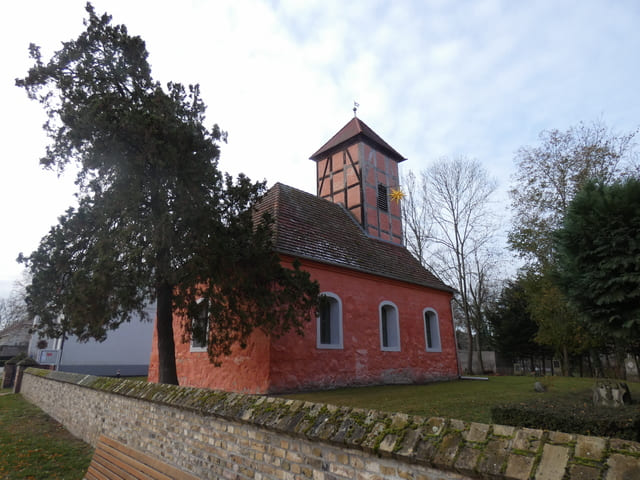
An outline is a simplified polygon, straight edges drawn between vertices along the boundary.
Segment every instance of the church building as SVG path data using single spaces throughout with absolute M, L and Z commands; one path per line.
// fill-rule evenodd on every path
M 274 339 L 260 331 L 255 331 L 245 349 L 238 348 L 217 367 L 209 363 L 205 346 L 196 342 L 182 343 L 181 319 L 174 318 L 177 373 L 181 385 L 251 393 L 272 393 L 362 385 L 401 383 L 419 383 L 456 378 L 458 374 L 451 301 L 454 291 L 421 265 L 404 246 L 399 188 L 398 164 L 405 159 L 360 119 L 355 117 L 310 157 L 316 164 L 317 196 L 277 182 L 266 194 L 258 207 L 262 211 L 269 211 L 274 221 L 274 246 L 285 266 L 297 261 L 319 283 L 321 292 L 327 299 L 315 320 L 304 325 L 304 337 L 293 332 Z M 158 370 L 156 339 L 154 334 L 148 380 L 157 382 Z

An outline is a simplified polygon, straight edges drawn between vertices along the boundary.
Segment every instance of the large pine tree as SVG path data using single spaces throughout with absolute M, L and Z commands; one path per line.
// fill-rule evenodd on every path
M 256 327 L 276 335 L 294 329 L 300 332 L 303 320 L 309 320 L 317 304 L 318 287 L 303 270 L 283 268 L 272 248 L 269 219 L 265 217 L 256 226 L 252 220 L 252 208 L 264 192 L 265 183 L 253 183 L 242 174 L 235 180 L 218 170 L 219 146 L 226 136 L 216 125 L 211 130 L 204 127 L 205 109 L 198 87 L 169 83 L 165 89 L 152 78 L 144 41 L 128 34 L 124 25 L 112 25 L 110 15 L 99 16 L 88 3 L 84 30 L 77 39 L 65 43 L 45 64 L 37 47 L 31 44 L 30 53 L 35 63 L 26 76 L 15 83 L 43 105 L 49 118 L 44 127 L 52 140 L 40 164 L 60 170 L 73 163 L 78 165 L 79 206 L 66 212 L 30 256 L 21 258 L 34 276 L 27 297 L 31 314 L 40 316 L 41 329 L 50 336 L 73 334 L 82 339 L 101 339 L 153 300 L 157 301 L 157 333 L 161 383 L 177 383 L 173 322 L 174 312 L 185 318 L 185 330 L 190 333 L 190 319 L 205 298 L 209 313 L 208 348 L 210 359 L 216 363 L 238 342 L 241 346 Z

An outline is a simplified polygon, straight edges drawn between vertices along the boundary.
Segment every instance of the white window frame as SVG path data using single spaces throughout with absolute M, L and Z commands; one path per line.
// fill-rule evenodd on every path
M 194 345 L 193 329 L 190 340 L 190 352 L 207 352 L 207 343 L 203 346 Z M 207 326 L 205 334 L 205 338 L 208 338 L 209 322 L 208 313 L 207 309 Z M 200 298 L 196 302 L 198 305 L 204 301 L 204 298 Z M 190 320 L 193 325 L 194 320 L 192 317 Z
M 426 308 L 423 310 L 422 319 L 424 328 L 425 340 L 425 348 L 427 352 L 441 352 L 442 350 L 439 322 L 439 317 L 437 311 L 432 308 Z M 427 315 L 431 314 L 429 323 L 431 327 L 432 347 L 429 346 L 429 334 L 427 326 Z
M 379 321 L 380 343 L 381 351 L 401 351 L 400 331 L 399 324 L 399 311 L 397 307 L 393 302 L 387 301 L 382 301 L 379 306 Z M 384 345 L 383 318 L 383 309 L 388 306 L 395 314 L 391 326 L 395 328 L 395 332 L 387 331 L 387 346 Z M 396 341 L 395 344 L 390 343 L 389 333 L 395 333 L 394 337 Z M 387 316 L 387 325 L 389 325 L 389 319 Z
M 329 343 L 321 343 L 321 317 L 319 313 L 316 323 L 316 338 L 317 342 L 316 345 L 318 349 L 343 349 L 343 322 L 342 303 L 340 297 L 334 293 L 330 292 L 322 292 L 319 296 L 325 296 L 335 302 L 336 311 L 335 312 L 337 316 L 336 320 L 337 338 L 335 342 Z M 329 325 L 333 327 L 333 322 Z

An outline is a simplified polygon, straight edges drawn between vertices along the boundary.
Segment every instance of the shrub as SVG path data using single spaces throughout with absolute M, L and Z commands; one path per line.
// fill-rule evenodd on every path
M 634 441 L 640 441 L 640 406 L 636 404 L 622 408 L 604 407 L 595 407 L 589 403 L 585 402 L 578 405 L 559 401 L 540 400 L 535 402 L 529 403 L 495 405 L 491 409 L 491 416 L 494 423 L 521 427 L 525 427 L 595 436 L 612 437 Z

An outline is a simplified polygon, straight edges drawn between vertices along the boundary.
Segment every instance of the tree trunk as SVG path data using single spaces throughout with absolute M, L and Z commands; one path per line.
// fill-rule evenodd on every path
M 178 385 L 175 356 L 175 348 L 173 328 L 173 322 L 172 301 L 173 289 L 171 285 L 164 283 L 156 288 L 157 298 L 157 323 L 156 321 L 159 373 L 159 383 Z
M 591 349 L 591 355 L 594 366 L 595 375 L 594 375 L 596 378 L 603 377 L 604 368 L 603 368 L 601 356 L 599 351 L 594 350 L 596 349 Z
M 535 377 L 535 358 L 536 357 L 532 356 L 530 358 L 530 372 L 534 374 Z
M 626 380 L 625 354 L 624 348 L 617 344 L 615 348 L 616 366 L 616 375 L 618 379 Z
M 568 350 L 566 346 L 567 345 L 563 345 L 562 350 L 563 359 L 562 360 L 563 366 L 562 371 L 563 369 L 563 376 L 569 376 L 569 357 Z
M 578 357 L 579 361 L 579 372 L 580 378 L 582 378 L 584 377 L 583 368 L 583 363 L 584 357 L 581 353 Z
M 474 342 L 473 335 L 469 319 L 467 317 L 466 321 L 466 325 L 469 342 L 469 348 L 467 362 L 467 368 L 469 374 L 473 374 L 473 362 Z
M 482 356 L 482 349 L 480 345 L 479 335 L 477 335 L 477 343 L 478 341 L 477 347 L 477 351 L 476 349 L 480 372 L 478 373 L 483 374 L 485 373 L 485 369 Z

